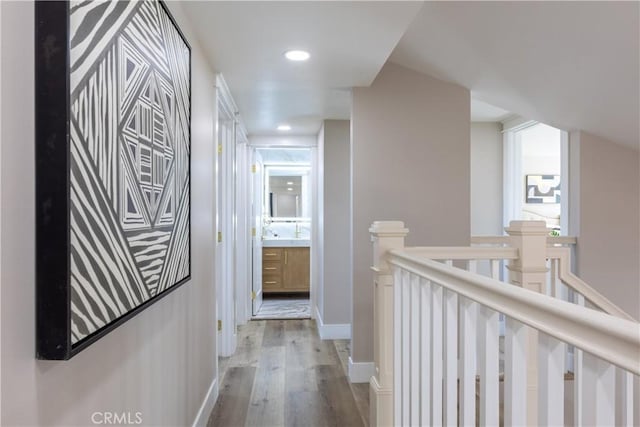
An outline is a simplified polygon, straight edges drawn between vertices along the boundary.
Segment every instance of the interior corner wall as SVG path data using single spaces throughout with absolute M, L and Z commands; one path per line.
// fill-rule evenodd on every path
M 215 179 L 213 165 L 214 151 L 215 80 L 199 48 L 179 3 L 168 4 L 192 48 L 192 200 L 192 277 L 190 281 L 108 334 L 68 361 L 40 361 L 35 359 L 35 298 L 34 77 L 34 2 L 3 2 L 1 6 L 2 103 L 1 156 L 2 249 L 1 267 L 2 377 L 1 382 L 2 416 L 0 424 L 9 426 L 92 425 L 93 413 L 107 411 L 129 414 L 135 422 L 138 411 L 143 425 L 191 425 L 216 375 L 215 321 L 213 276 L 214 242 L 213 206 L 215 202 L 212 183 Z
M 325 120 L 323 128 L 324 163 L 323 190 L 323 215 L 324 219 L 323 236 L 324 247 L 323 254 L 323 279 L 324 285 L 323 296 L 322 319 L 324 324 L 351 324 L 351 273 L 350 202 L 351 198 L 350 187 L 350 122 L 346 120 Z
M 570 191 L 578 194 L 571 194 L 571 218 L 570 231 L 578 236 L 578 243 L 576 248 L 577 274 L 587 283 L 635 318 L 640 320 L 640 152 L 584 132 L 572 132 L 570 136 Z
M 324 209 L 324 143 L 325 127 L 323 123 L 317 137 L 317 154 L 315 158 L 316 163 L 313 168 L 316 178 L 313 182 L 315 193 L 312 198 L 317 207 L 312 213 L 312 230 L 317 231 L 312 237 L 312 251 L 316 251 L 311 255 L 312 296 L 315 300 L 316 307 L 312 314 L 314 316 L 318 315 L 322 318 L 316 319 L 319 326 L 321 324 L 324 311 L 324 266 L 324 216 L 322 213 Z
M 374 220 L 402 220 L 410 231 L 406 241 L 408 246 L 468 245 L 470 238 L 470 95 L 468 90 L 455 84 L 447 83 L 389 62 L 383 68 L 371 86 L 353 89 L 351 155 L 352 193 L 353 291 L 352 357 L 354 362 L 369 362 L 373 360 L 373 280 L 370 268 L 372 261 L 372 247 L 368 230 Z
M 470 137 L 470 162 L 471 222 L 470 230 L 472 235 L 503 235 L 503 143 L 502 124 L 498 122 L 472 122 Z

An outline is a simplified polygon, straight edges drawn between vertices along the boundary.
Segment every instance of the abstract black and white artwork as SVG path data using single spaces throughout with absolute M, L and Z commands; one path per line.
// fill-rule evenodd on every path
M 42 358 L 66 359 L 190 278 L 190 144 L 191 92 L 190 48 L 164 4 L 156 0 L 131 1 L 108 1 L 38 2 L 36 8 L 37 30 L 36 74 L 37 158 L 38 165 L 37 202 L 44 215 L 38 217 L 38 356 Z M 64 224 L 52 224 L 43 210 L 48 203 L 48 213 Z M 65 86 L 64 105 L 55 97 L 64 90 L 56 86 Z M 64 284 L 64 298 L 54 294 Z M 56 130 L 67 128 L 63 139 Z M 55 21 L 64 15 L 68 18 L 61 22 Z M 58 62 L 68 62 L 68 69 Z
M 560 203 L 561 190 L 560 183 L 560 175 L 526 175 L 526 203 L 539 204 L 553 204 Z

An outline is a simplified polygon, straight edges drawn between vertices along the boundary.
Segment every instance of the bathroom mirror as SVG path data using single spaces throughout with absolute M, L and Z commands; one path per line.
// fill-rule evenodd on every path
M 309 200 L 310 190 L 309 167 L 277 166 L 265 166 L 265 211 L 270 219 L 285 218 L 299 218 L 310 217 L 310 211 Z

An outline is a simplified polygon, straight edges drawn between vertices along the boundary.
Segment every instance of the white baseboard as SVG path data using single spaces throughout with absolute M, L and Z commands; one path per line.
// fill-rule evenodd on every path
M 217 378 L 214 378 L 207 392 L 200 408 L 192 425 L 192 427 L 206 427 L 208 420 L 217 400 L 219 392 L 219 387 L 218 383 Z
M 321 315 L 316 305 L 315 311 L 316 315 L 316 321 L 319 337 L 324 340 L 337 339 L 351 339 L 351 324 L 324 324 Z
M 349 378 L 351 383 L 369 383 L 371 378 L 375 373 L 375 366 L 373 362 L 354 362 L 350 356 L 349 358 L 348 364 L 348 368 Z

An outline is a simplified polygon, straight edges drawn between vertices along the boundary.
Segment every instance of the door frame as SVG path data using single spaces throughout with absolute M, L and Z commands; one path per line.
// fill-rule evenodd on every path
M 523 208 L 524 192 L 524 184 L 518 179 L 512 177 L 522 177 L 522 146 L 516 133 L 529 127 L 544 123 L 533 120 L 517 119 L 503 123 L 503 225 L 507 227 L 511 218 L 518 218 Z M 567 131 L 560 129 L 561 141 L 560 140 L 561 181 L 560 226 L 562 235 L 568 235 L 568 228 L 570 212 L 569 207 L 569 135 Z
M 312 193 L 311 196 L 311 213 L 310 254 L 310 295 L 309 295 L 311 311 L 310 317 L 315 320 L 316 316 L 315 309 L 316 305 L 318 281 L 320 277 L 318 269 L 320 268 L 320 249 L 319 240 L 321 237 L 319 231 L 319 226 L 322 213 L 318 211 L 320 205 L 318 199 L 319 195 L 317 191 L 318 180 L 322 177 L 323 171 L 319 168 L 317 143 L 317 136 L 280 137 L 276 136 L 249 137 L 248 146 L 254 148 L 309 148 L 311 153 L 310 173 Z M 253 271 L 255 267 L 255 263 L 251 262 L 251 270 Z M 251 292 L 251 284 L 249 284 L 248 291 Z M 256 236 L 256 238 L 261 238 L 261 236 Z
M 216 78 L 216 95 L 217 116 L 215 132 L 217 149 L 216 164 L 216 210 L 215 214 L 216 236 L 212 236 L 216 242 L 216 289 L 217 319 L 218 323 L 217 332 L 217 347 L 219 356 L 229 356 L 235 353 L 237 342 L 237 334 L 236 285 L 236 233 L 235 218 L 236 214 L 235 191 L 237 183 L 235 174 L 236 154 L 236 130 L 238 119 L 238 110 L 221 73 Z

